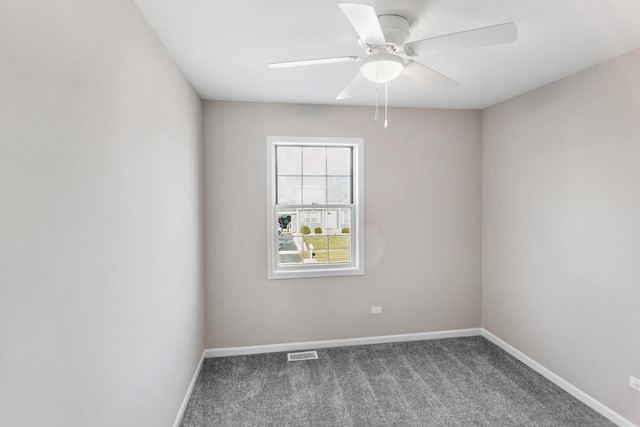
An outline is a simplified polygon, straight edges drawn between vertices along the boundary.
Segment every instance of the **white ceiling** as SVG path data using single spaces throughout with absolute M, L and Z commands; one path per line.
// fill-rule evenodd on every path
M 359 63 L 330 64 L 284 69 L 269 69 L 266 64 L 273 62 L 364 54 L 364 50 L 358 46 L 356 33 L 338 6 L 339 0 L 133 0 L 202 99 L 320 104 L 375 105 L 375 86 L 372 82 L 351 99 L 338 101 L 334 99 L 358 72 Z M 507 22 L 514 22 L 518 28 L 518 39 L 516 43 L 419 57 L 418 61 L 459 82 L 457 88 L 446 90 L 429 88 L 403 76 L 389 83 L 389 105 L 407 107 L 466 108 L 484 108 L 640 47 L 640 0 L 357 0 L 374 6 L 378 14 L 396 14 L 405 16 L 411 23 L 410 41 Z

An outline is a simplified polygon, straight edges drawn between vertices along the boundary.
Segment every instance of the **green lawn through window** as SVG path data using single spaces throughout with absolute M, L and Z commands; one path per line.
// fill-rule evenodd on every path
M 337 236 L 323 236 L 305 237 L 304 240 L 308 248 L 311 243 L 313 245 L 314 259 L 319 263 L 327 263 L 350 262 L 350 253 L 351 237 L 348 235 L 341 235 Z

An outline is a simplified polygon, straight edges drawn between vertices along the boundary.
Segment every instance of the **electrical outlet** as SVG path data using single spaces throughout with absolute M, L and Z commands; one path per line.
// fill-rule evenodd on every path
M 630 379 L 629 383 L 630 387 L 636 389 L 634 390 L 640 391 L 640 380 L 632 376 L 630 376 Z
M 371 309 L 371 314 L 382 314 L 382 306 L 372 306 Z

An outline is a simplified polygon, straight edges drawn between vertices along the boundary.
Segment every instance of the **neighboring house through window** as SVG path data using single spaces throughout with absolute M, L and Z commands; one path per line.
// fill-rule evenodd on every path
M 364 222 L 363 201 L 364 151 L 363 138 L 267 137 L 268 207 L 268 279 L 364 274 Z

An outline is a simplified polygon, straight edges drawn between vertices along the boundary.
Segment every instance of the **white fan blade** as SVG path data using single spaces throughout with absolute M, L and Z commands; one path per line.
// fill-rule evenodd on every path
M 350 98 L 365 84 L 366 84 L 367 80 L 360 72 L 345 88 L 336 98 L 338 100 Z
M 268 64 L 268 67 L 274 69 L 283 68 L 312 65 L 335 63 L 353 62 L 358 61 L 359 58 L 356 56 L 347 56 L 345 57 L 340 57 L 326 58 L 314 59 L 302 60 L 283 62 L 272 63 Z
M 378 17 L 373 6 L 356 3 L 340 3 L 339 5 L 345 15 L 355 30 L 362 42 L 368 46 L 386 46 L 386 41 L 380 25 Z
M 511 43 L 517 41 L 517 28 L 514 23 L 505 23 L 492 26 L 475 29 L 441 36 L 407 43 L 404 47 L 405 53 L 409 56 L 415 56 L 429 54 L 472 48 Z
M 407 76 L 417 81 L 430 87 L 449 89 L 456 87 L 459 83 L 415 61 L 409 61 L 405 66 L 403 73 Z

